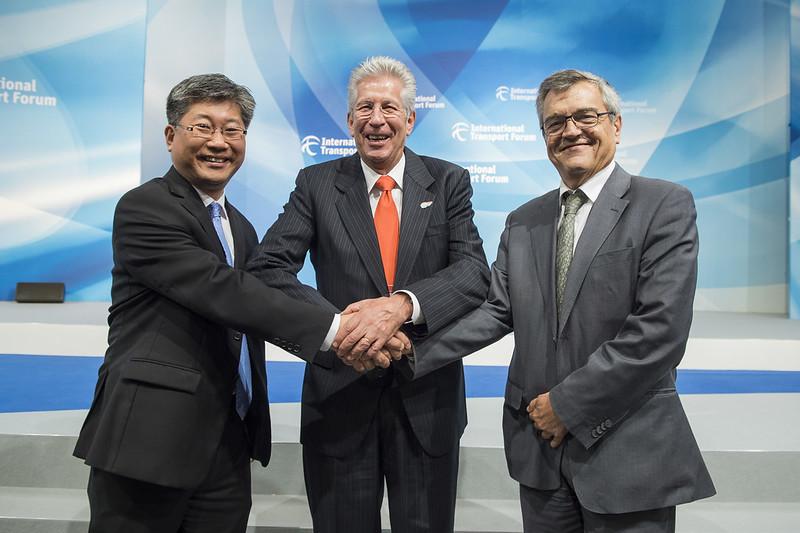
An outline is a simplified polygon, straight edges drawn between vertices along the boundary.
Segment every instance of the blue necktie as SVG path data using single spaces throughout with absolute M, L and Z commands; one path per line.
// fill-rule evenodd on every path
M 246 336 L 242 335 L 242 339 L 238 370 L 239 374 L 236 383 L 236 388 L 235 392 L 236 400 L 236 410 L 240 418 L 244 419 L 246 415 L 252 400 L 252 377 L 249 354 Z M 227 262 L 231 266 L 233 266 L 232 257 L 228 243 L 224 233 L 221 220 L 222 210 L 220 204 L 216 202 L 212 202 L 208 207 L 216 233 L 223 248 Z

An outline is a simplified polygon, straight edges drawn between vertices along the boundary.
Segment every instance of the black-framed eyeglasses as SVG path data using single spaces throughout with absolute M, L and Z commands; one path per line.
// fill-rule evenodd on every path
M 204 124 L 195 124 L 187 126 L 176 124 L 174 126 L 183 129 L 194 137 L 200 138 L 208 140 L 213 138 L 214 134 L 218 131 L 222 134 L 223 138 L 227 141 L 237 141 L 242 139 L 247 134 L 247 130 L 235 127 L 213 128 L 211 126 Z
M 616 115 L 612 112 L 607 112 L 582 111 L 566 116 L 557 116 L 547 119 L 542 126 L 543 132 L 550 136 L 560 135 L 564 130 L 568 120 L 572 120 L 576 127 L 582 130 L 588 129 L 597 125 L 601 117 L 607 115 Z

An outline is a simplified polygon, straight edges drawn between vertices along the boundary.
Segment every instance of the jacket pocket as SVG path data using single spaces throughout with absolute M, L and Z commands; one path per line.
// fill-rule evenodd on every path
M 145 383 L 156 386 L 194 394 L 197 389 L 202 375 L 198 370 L 158 360 L 138 358 L 132 358 L 126 365 L 121 374 L 123 379 Z
M 629 247 L 627 248 L 619 249 L 606 252 L 596 255 L 590 266 L 594 268 L 607 265 L 631 260 L 634 252 L 634 247 Z
M 525 406 L 524 397 L 524 393 L 522 389 L 510 381 L 507 381 L 505 392 L 505 402 L 511 407 L 515 409 L 523 409 Z

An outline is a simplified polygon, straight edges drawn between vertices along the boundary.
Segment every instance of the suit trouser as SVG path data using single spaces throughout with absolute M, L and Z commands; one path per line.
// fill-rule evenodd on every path
M 87 492 L 91 511 L 89 533 L 126 532 L 131 533 L 241 533 L 245 531 L 251 503 L 250 461 L 244 425 L 232 407 L 228 422 L 206 478 L 197 488 L 188 490 L 166 487 L 121 476 L 95 468 L 91 468 Z M 185 446 L 193 446 L 190 441 Z
M 601 514 L 590 511 L 581 505 L 572 485 L 572 474 L 570 462 L 565 452 L 562 456 L 561 471 L 561 486 L 555 490 L 540 490 L 520 485 L 520 496 L 524 533 L 675 533 L 675 506 L 654 509 L 637 512 L 617 514 Z M 580 445 L 568 436 L 561 446 Z
M 386 387 L 382 392 L 376 413 L 363 444 L 352 455 L 341 458 L 325 456 L 306 444 L 303 448 L 304 471 L 307 492 L 315 533 L 379 533 L 381 529 L 380 510 L 383 498 L 384 478 L 387 487 L 391 528 L 394 533 L 446 533 L 453 532 L 459 448 L 457 440 L 449 452 L 441 456 L 430 456 L 423 450 L 410 425 L 398 387 Z

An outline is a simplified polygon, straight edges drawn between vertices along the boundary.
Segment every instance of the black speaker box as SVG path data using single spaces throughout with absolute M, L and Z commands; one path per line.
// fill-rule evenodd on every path
M 64 283 L 32 282 L 17 282 L 16 289 L 15 300 L 20 303 L 64 303 L 65 287 Z

